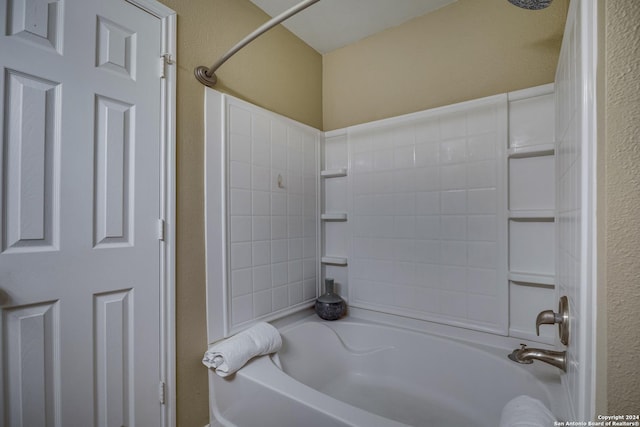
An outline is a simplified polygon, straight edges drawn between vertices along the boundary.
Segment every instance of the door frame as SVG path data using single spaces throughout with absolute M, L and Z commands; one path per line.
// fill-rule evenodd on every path
M 161 74 L 161 104 L 160 133 L 161 153 L 160 219 L 158 227 L 160 243 L 160 364 L 161 368 L 158 395 L 162 404 L 161 427 L 176 427 L 176 403 L 175 308 L 175 233 L 176 203 L 176 51 L 176 28 L 177 16 L 175 11 L 155 0 L 124 0 L 161 20 L 161 55 L 158 59 L 158 64 Z

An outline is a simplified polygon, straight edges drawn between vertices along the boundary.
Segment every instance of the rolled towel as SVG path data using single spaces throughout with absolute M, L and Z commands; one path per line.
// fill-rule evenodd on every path
M 222 377 L 225 377 L 235 372 L 246 364 L 253 357 L 272 353 L 277 351 L 281 348 L 282 340 L 278 330 L 273 326 L 265 322 L 261 322 L 229 338 L 215 343 L 211 345 L 204 355 L 203 364 L 209 368 L 215 369 L 216 374 Z
M 556 419 L 547 407 L 539 400 L 525 395 L 521 395 L 508 402 L 503 408 L 500 420 L 500 427 L 548 427 L 553 426 Z

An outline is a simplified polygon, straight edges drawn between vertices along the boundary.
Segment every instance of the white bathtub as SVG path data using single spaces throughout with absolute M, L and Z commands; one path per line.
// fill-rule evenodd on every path
M 489 346 L 415 331 L 352 317 L 333 322 L 322 321 L 313 315 L 282 327 L 283 346 L 276 357 L 263 357 L 254 359 L 231 378 L 223 379 L 210 372 L 210 386 L 212 425 L 247 427 L 303 427 L 356 426 L 367 427 L 406 426 L 435 427 L 458 426 L 493 427 L 498 425 L 502 408 L 512 398 L 524 394 L 542 400 L 556 415 L 564 409 L 559 369 L 537 362 L 532 365 L 519 365 L 507 359 L 506 355 L 514 348 Z

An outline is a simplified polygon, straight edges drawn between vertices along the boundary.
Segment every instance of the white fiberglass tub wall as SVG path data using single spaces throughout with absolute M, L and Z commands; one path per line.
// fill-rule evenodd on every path
M 541 364 L 517 365 L 505 358 L 510 348 L 517 345 L 517 341 L 497 343 L 495 336 L 474 332 L 475 341 L 458 340 L 412 330 L 411 320 L 405 319 L 400 327 L 357 317 L 350 317 L 334 322 L 325 322 L 312 315 L 280 327 L 283 338 L 283 347 L 276 357 L 263 357 L 255 359 L 237 373 L 233 379 L 223 379 L 211 373 L 212 411 L 219 425 L 244 427 L 345 426 L 379 427 L 406 426 L 439 427 L 469 425 L 480 427 L 494 427 L 499 424 L 501 410 L 513 397 L 525 394 L 540 400 L 560 416 L 566 406 L 558 396 L 563 396 L 557 369 Z M 381 316 L 376 320 L 385 320 L 384 315 L 355 310 L 364 316 Z M 440 325 L 441 333 L 451 333 L 451 327 Z
M 220 92 L 205 88 L 206 138 L 205 150 L 207 317 L 209 343 L 237 332 L 257 320 L 271 320 L 310 306 L 317 297 L 319 276 L 318 251 L 318 164 L 320 131 Z
M 351 306 L 509 336 L 553 345 L 557 334 L 555 328 L 544 327 L 536 335 L 535 320 L 538 312 L 557 307 L 558 296 L 555 286 L 554 246 L 555 242 L 554 139 L 554 84 L 536 87 L 359 125 L 326 133 L 324 142 L 322 204 L 325 213 L 343 213 L 344 221 L 323 221 L 323 276 L 336 279 L 337 288 Z M 340 266 L 332 260 L 344 260 Z

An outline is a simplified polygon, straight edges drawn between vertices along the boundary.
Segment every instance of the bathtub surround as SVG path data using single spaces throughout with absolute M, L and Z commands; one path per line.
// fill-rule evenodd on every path
M 310 127 L 206 87 L 206 146 L 205 150 L 207 294 L 208 308 L 208 341 L 212 342 L 236 332 L 257 320 L 271 320 L 310 306 L 318 295 L 319 270 L 318 257 L 318 161 L 321 132 Z
M 596 347 L 595 336 L 597 303 L 596 274 L 597 261 L 595 248 L 596 220 L 596 195 L 595 180 L 597 119 L 595 96 L 597 55 L 593 48 L 595 34 L 596 1 L 577 1 L 571 3 L 556 75 L 556 113 L 555 132 L 557 143 L 556 175 L 558 236 L 556 257 L 558 286 L 561 295 L 567 295 L 569 302 L 571 338 L 567 350 L 567 374 L 563 380 L 569 396 L 572 419 L 585 420 L 595 416 L 595 363 Z
M 319 268 L 322 263 L 325 278 L 330 268 L 347 272 L 340 281 L 342 291 L 348 295 L 349 305 L 374 316 L 386 315 L 418 321 L 422 330 L 432 322 L 447 325 L 450 336 L 460 337 L 459 330 L 473 331 L 472 340 L 487 342 L 487 335 L 494 335 L 502 348 L 513 345 L 513 339 L 553 344 L 556 336 L 550 327 L 542 337 L 537 337 L 534 313 L 553 308 L 556 297 L 553 251 L 555 240 L 555 212 L 552 165 L 555 154 L 553 84 L 346 128 L 326 134 L 206 87 L 206 217 L 208 341 L 213 342 L 256 321 L 288 319 L 292 315 L 307 312 L 319 290 Z M 210 374 L 212 416 L 232 417 L 240 410 L 242 400 L 227 408 L 225 395 L 252 391 L 242 381 L 230 388 Z M 416 412 L 408 419 L 385 413 L 381 416 L 420 425 L 443 404 L 424 401 L 432 410 Z M 331 226 L 344 226 L 339 236 L 343 245 L 332 242 Z M 368 399 L 347 403 L 378 413 Z M 341 401 L 353 393 L 334 396 L 332 387 L 319 390 Z M 492 406 L 494 419 L 508 399 Z M 318 204 L 319 178 L 323 178 L 322 204 Z M 454 419 L 466 419 L 445 404 Z M 320 222 L 324 233 L 321 245 L 317 235 Z M 254 422 L 254 418 L 239 417 L 237 423 Z M 556 389 L 551 400 L 559 400 L 564 395 Z M 565 405 L 554 410 L 566 418 Z M 551 376 L 559 385 L 560 373 L 555 370 Z M 296 363 L 308 364 L 305 356 Z M 414 399 L 408 392 L 402 399 Z M 265 381 L 258 372 L 257 381 Z
M 353 306 L 506 335 L 548 344 L 555 343 L 555 329 L 543 327 L 539 337 L 534 321 L 538 312 L 557 306 L 558 296 L 555 288 L 554 93 L 552 84 L 342 129 L 325 133 L 322 199 L 324 210 L 334 216 L 343 215 L 344 221 L 323 221 L 323 276 L 338 277 L 342 292 Z
M 508 308 L 506 238 L 506 202 L 507 97 L 505 94 L 348 128 L 349 182 L 348 195 L 351 244 L 349 259 L 349 304 L 358 307 L 506 335 L 508 331 Z
M 553 84 L 346 128 L 340 147 L 324 146 L 324 164 L 348 166 L 344 168 L 319 170 L 318 149 L 324 136 L 320 132 L 219 92 L 206 88 L 206 222 L 208 326 L 209 343 L 235 332 L 251 322 L 278 318 L 311 305 L 318 294 L 320 261 L 326 278 L 331 269 L 342 270 L 341 293 L 348 296 L 350 306 L 498 334 L 554 344 L 553 329 L 548 328 L 540 338 L 535 331 L 535 314 L 556 306 L 554 255 L 554 208 L 552 172 L 554 145 Z M 333 225 L 344 225 L 337 246 L 330 231 Z M 318 205 L 318 181 L 323 176 L 322 205 Z M 321 246 L 317 235 L 320 220 L 323 233 Z M 327 186 L 337 177 L 336 187 Z M 551 180 L 534 179 L 551 175 Z
M 556 147 L 555 140 L 555 101 L 554 84 L 509 93 L 508 201 L 509 217 L 508 226 L 509 242 L 509 327 L 510 335 L 550 344 L 558 342 L 556 328 L 543 327 L 538 334 L 532 321 L 540 311 L 557 307 L 560 294 L 556 289 L 555 239 L 557 226 L 555 216 L 556 207 L 555 174 Z

